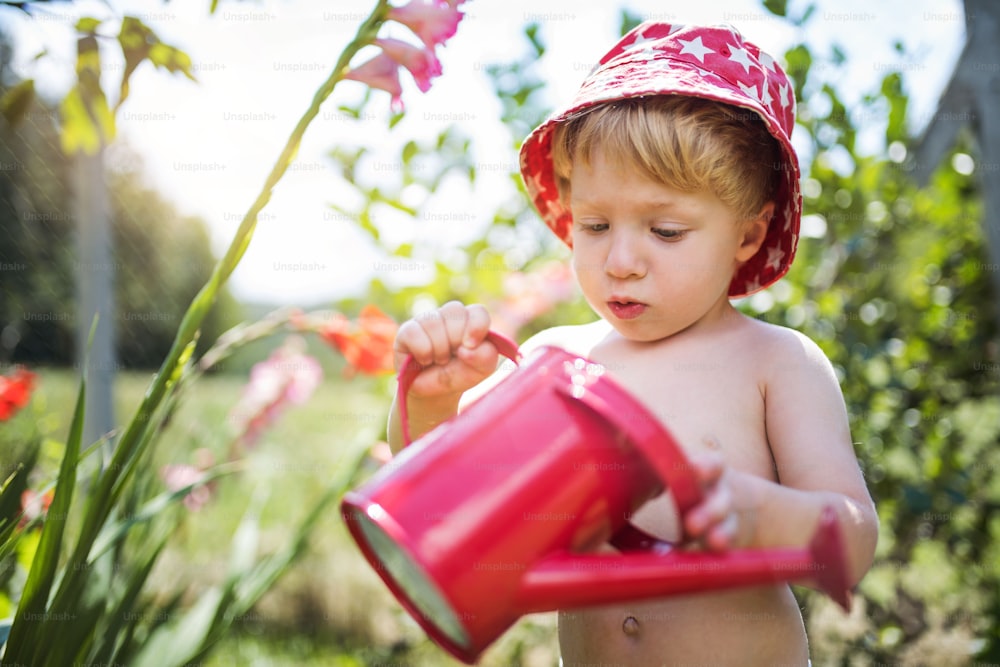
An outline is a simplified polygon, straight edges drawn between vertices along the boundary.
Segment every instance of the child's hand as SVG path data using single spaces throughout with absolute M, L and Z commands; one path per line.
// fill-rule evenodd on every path
M 710 551 L 722 552 L 738 546 L 738 537 L 740 533 L 740 520 L 738 512 L 734 505 L 732 489 L 729 480 L 731 472 L 720 455 L 709 452 L 701 452 L 690 456 L 689 461 L 701 485 L 703 492 L 703 500 L 688 512 L 684 519 L 685 536 L 691 541 Z
M 411 386 L 410 396 L 421 399 L 430 399 L 451 395 L 459 395 L 485 379 L 497 369 L 498 353 L 494 345 L 486 340 L 490 325 L 490 316 L 482 305 L 465 305 L 453 300 L 436 310 L 404 322 L 399 328 L 394 345 L 394 362 L 399 369 L 407 355 L 412 355 L 415 361 L 424 367 Z

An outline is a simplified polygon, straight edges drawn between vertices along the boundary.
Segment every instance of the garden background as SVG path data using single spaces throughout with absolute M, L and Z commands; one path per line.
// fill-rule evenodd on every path
M 124 664 L 453 664 L 406 618 L 348 540 L 332 502 L 384 461 L 384 424 L 393 383 L 380 362 L 392 325 L 365 305 L 373 305 L 397 322 L 450 299 L 487 303 L 501 329 L 521 339 L 554 322 L 588 321 L 560 248 L 529 207 L 517 177 L 516 148 L 528 131 L 569 95 L 612 39 L 642 19 L 731 24 L 781 58 L 795 82 L 800 115 L 794 140 L 803 158 L 805 213 L 799 256 L 785 280 L 738 305 L 750 315 L 803 330 L 827 351 L 842 381 L 858 453 L 882 521 L 877 564 L 863 582 L 849 617 L 820 596 L 799 589 L 817 664 L 966 665 L 1000 663 L 1000 453 L 1000 350 L 997 345 L 997 273 L 984 230 L 996 228 L 980 193 L 1000 165 L 983 157 L 982 109 L 937 107 L 967 37 L 992 19 L 976 2 L 868 7 L 859 3 L 749 2 L 692 10 L 636 1 L 590 11 L 562 2 L 539 8 L 480 0 L 463 4 L 458 33 L 438 51 L 444 72 L 425 95 L 404 79 L 401 107 L 359 81 L 343 82 L 325 102 L 259 209 L 252 205 L 294 124 L 376 3 L 220 2 L 208 3 L 1 3 L 0 91 L 4 92 L 0 184 L 0 370 L 10 379 L 24 366 L 35 374 L 30 402 L 0 423 L 0 619 L 28 618 L 79 648 L 77 662 L 110 657 Z M 112 436 L 93 448 L 73 410 L 90 318 L 78 315 L 81 275 L 112 284 L 114 313 L 98 324 L 111 327 L 114 355 L 100 367 L 113 385 Z M 554 665 L 556 653 L 553 617 L 528 617 L 488 652 L 484 664 Z M 77 183 L 98 183 L 105 172 L 111 255 L 97 264 L 79 259 Z M 257 233 L 228 283 L 205 306 L 196 344 L 175 345 L 229 241 L 247 227 L 249 205 Z M 95 545 L 77 558 L 73 550 L 104 487 L 111 501 Z M 935 123 L 955 129 L 954 139 L 932 163 L 918 161 L 923 131 Z M 136 452 L 115 482 L 112 449 L 134 432 Z M 1000 78 L 1000 59 L 978 56 L 972 72 L 986 83 Z M 227 55 L 208 44 L 226 34 L 255 48 Z M 141 403 L 160 381 L 164 402 L 147 413 Z M 290 50 L 292 42 L 321 44 L 309 57 Z M 413 40 L 401 24 L 380 35 Z M 31 636 L 6 624 L 11 645 Z M 65 543 L 52 550 L 56 524 L 65 528 Z M 171 654 L 170 638 L 197 636 Z M 88 140 L 103 146 L 97 171 Z M 375 46 L 360 46 L 356 68 Z M 36 664 L 57 664 L 58 650 Z M 67 106 L 74 90 L 86 104 Z

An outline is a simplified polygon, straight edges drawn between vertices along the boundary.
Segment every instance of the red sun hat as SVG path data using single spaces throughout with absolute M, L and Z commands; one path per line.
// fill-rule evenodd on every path
M 737 270 L 729 287 L 729 298 L 745 297 L 776 282 L 787 273 L 796 251 L 801 214 L 800 174 L 797 157 L 790 140 L 795 114 L 795 100 L 792 82 L 773 58 L 728 26 L 688 26 L 658 22 L 644 22 L 628 33 L 603 57 L 582 84 L 571 104 L 556 112 L 530 134 L 520 149 L 520 168 L 529 196 L 546 223 L 566 245 L 571 245 L 572 214 L 559 199 L 551 152 L 554 127 L 587 107 L 626 98 L 659 95 L 683 95 L 713 100 L 757 112 L 780 146 L 783 154 L 781 179 L 775 196 L 775 212 L 760 250 Z

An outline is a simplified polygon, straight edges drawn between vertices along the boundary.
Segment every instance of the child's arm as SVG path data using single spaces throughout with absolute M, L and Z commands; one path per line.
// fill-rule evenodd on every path
M 846 547 L 847 571 L 851 586 L 859 582 L 871 565 L 877 540 L 878 518 L 854 454 L 843 398 L 833 368 L 821 350 L 808 338 L 786 330 L 780 342 L 780 353 L 761 355 L 766 359 L 781 359 L 772 365 L 765 384 L 766 430 L 778 474 L 779 484 L 723 466 L 718 460 L 699 458 L 695 465 L 709 490 L 704 502 L 684 518 L 687 534 L 700 538 L 709 548 L 805 546 L 814 532 L 822 509 L 827 505 L 836 511 Z
M 409 354 L 424 368 L 414 381 L 407 397 L 396 396 L 390 411 L 388 430 L 388 440 L 394 453 L 403 447 L 398 401 L 407 400 L 410 434 L 414 439 L 455 415 L 463 392 L 479 383 L 496 369 L 498 354 L 496 348 L 485 339 L 490 327 L 490 318 L 484 307 L 477 305 L 466 306 L 457 302 L 449 302 L 436 310 L 408 321 L 400 326 L 394 345 L 394 359 L 397 370 Z

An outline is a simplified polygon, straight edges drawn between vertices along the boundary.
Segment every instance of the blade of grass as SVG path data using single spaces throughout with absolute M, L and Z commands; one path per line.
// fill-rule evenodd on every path
M 139 566 L 131 575 L 127 585 L 117 602 L 111 605 L 101 620 L 104 627 L 98 627 L 94 634 L 97 639 L 97 646 L 85 660 L 85 664 L 98 665 L 112 665 L 117 663 L 115 657 L 135 631 L 135 627 L 145 620 L 147 615 L 134 612 L 140 594 L 160 554 L 165 547 L 170 536 L 170 531 L 164 531 L 163 535 L 156 541 L 145 557 L 139 559 Z
M 53 499 L 43 526 L 40 542 L 27 578 L 8 639 L 4 656 L 5 661 L 33 665 L 44 665 L 44 658 L 52 644 L 45 638 L 54 636 L 46 609 L 59 561 L 62 539 L 75 486 L 78 457 L 82 436 L 86 390 L 85 375 L 81 374 L 80 387 Z

